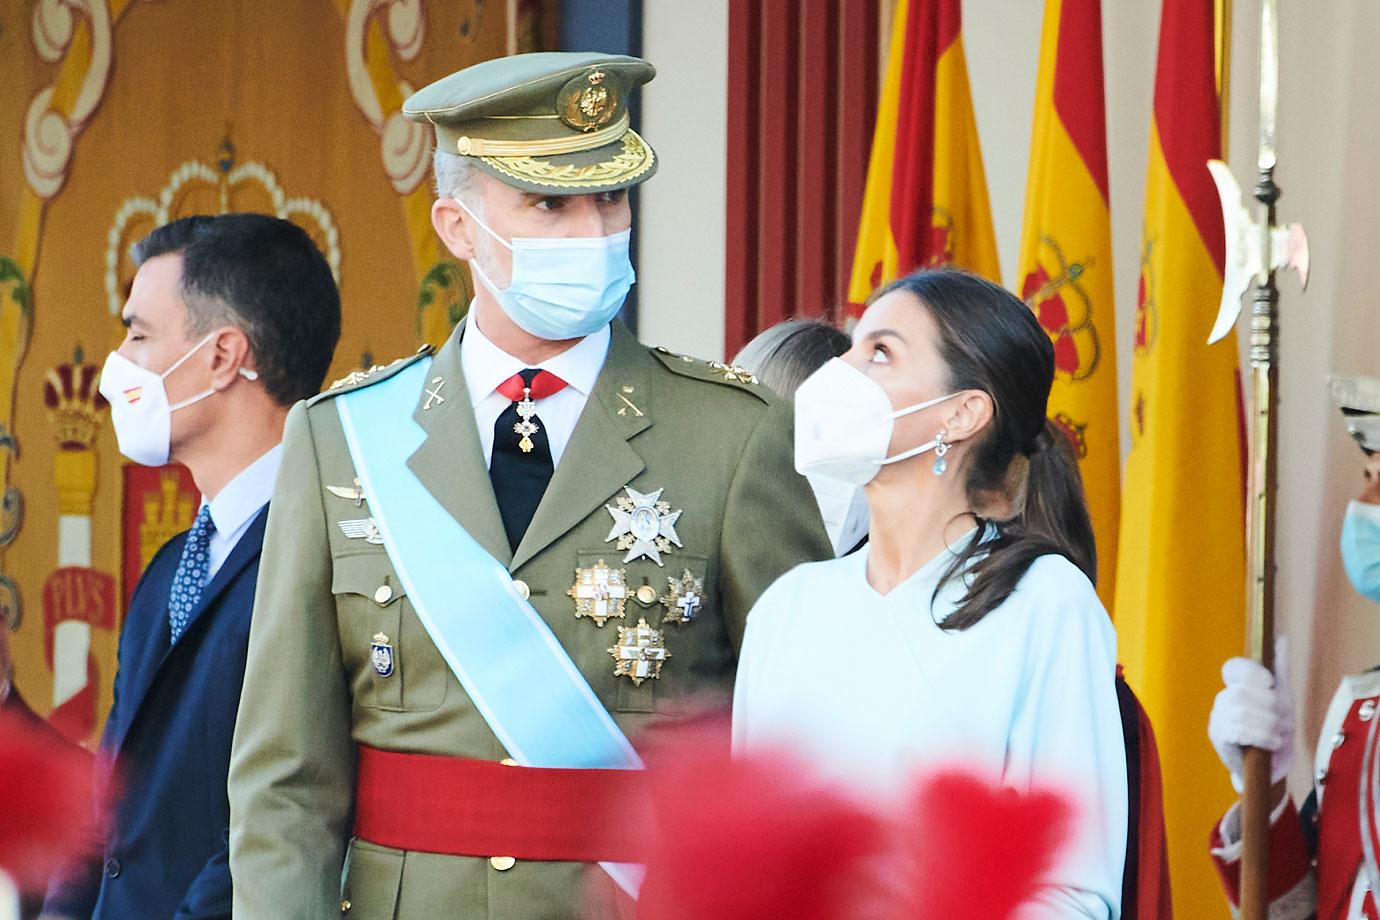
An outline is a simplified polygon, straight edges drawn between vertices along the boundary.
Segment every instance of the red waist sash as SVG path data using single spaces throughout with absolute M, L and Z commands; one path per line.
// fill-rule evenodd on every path
M 641 770 L 527 768 L 474 759 L 390 752 L 362 745 L 358 747 L 355 835 L 365 841 L 395 849 L 470 856 L 510 856 L 518 859 L 589 862 L 641 862 L 641 835 L 648 816 L 643 804 L 644 788 Z

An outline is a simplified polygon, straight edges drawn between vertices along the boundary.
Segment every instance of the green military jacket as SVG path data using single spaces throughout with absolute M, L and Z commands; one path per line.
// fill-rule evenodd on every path
M 744 373 L 642 346 L 616 322 L 605 364 L 525 536 L 511 552 L 494 497 L 459 356 L 463 324 L 437 354 L 427 377 L 446 381 L 443 403 L 418 392 L 414 416 L 427 436 L 407 464 L 441 505 L 529 590 L 532 602 L 626 735 L 633 741 L 678 719 L 693 705 L 728 702 L 747 614 L 762 591 L 795 564 L 832 555 L 810 488 L 792 468 L 791 419 L 787 407 Z M 395 850 L 351 838 L 356 744 L 392 751 L 500 760 L 508 756 L 443 659 L 413 611 L 383 546 L 345 534 L 369 514 L 367 496 L 354 496 L 356 474 L 330 392 L 292 410 L 287 421 L 283 462 L 269 516 L 230 771 L 231 861 L 237 920 L 314 920 L 346 914 L 355 920 L 524 919 L 576 917 L 590 902 L 614 897 L 614 884 L 597 865 L 518 861 Z M 617 626 L 668 619 L 668 578 L 686 573 L 703 583 L 704 604 L 695 620 L 663 629 L 669 657 L 657 678 L 635 683 L 614 673 Z M 628 562 L 609 537 L 613 519 L 609 510 L 629 486 L 682 511 L 674 526 L 682 544 L 663 556 L 663 567 L 644 557 Z M 627 570 L 626 619 L 604 623 L 576 616 L 575 571 L 601 562 Z M 381 632 L 392 646 L 393 670 L 385 677 L 371 664 L 371 648 Z M 388 376 L 392 367 L 352 384 L 363 387 Z

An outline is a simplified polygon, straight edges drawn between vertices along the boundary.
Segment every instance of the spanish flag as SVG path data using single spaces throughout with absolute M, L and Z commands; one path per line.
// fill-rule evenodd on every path
M 1220 155 L 1220 121 L 1214 74 L 1214 0 L 1163 0 L 1152 122 L 1128 416 L 1131 445 L 1125 472 L 1115 616 L 1125 677 L 1138 694 L 1155 725 L 1163 767 L 1166 819 L 1175 910 L 1180 917 L 1226 916 L 1221 888 L 1203 848 L 1208 830 L 1234 799 L 1228 779 L 1205 734 L 1223 660 L 1241 653 L 1245 615 L 1244 487 L 1237 345 L 1234 336 L 1208 347 L 1223 284 L 1224 236 L 1219 200 L 1205 162 Z
M 849 290 L 850 314 L 858 316 L 868 296 L 879 286 L 917 267 L 950 264 L 972 270 L 996 281 L 1001 277 L 961 35 L 961 0 L 898 0 L 869 164 L 860 228 Z
M 1113 599 L 1120 500 L 1120 436 L 1118 423 L 1113 281 L 1101 33 L 1100 0 L 1047 0 L 1044 10 L 1024 224 L 1018 270 L 1019 290 L 1054 343 L 1056 371 L 1048 413 L 1070 440 L 1078 456 L 1098 547 L 1098 592 L 1109 609 Z

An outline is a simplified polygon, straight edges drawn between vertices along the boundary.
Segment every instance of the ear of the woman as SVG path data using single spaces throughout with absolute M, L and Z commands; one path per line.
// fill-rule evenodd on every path
M 992 421 L 994 410 L 993 403 L 990 395 L 980 390 L 971 390 L 964 393 L 953 401 L 954 407 L 944 427 L 949 441 L 954 442 L 970 440 L 982 432 Z

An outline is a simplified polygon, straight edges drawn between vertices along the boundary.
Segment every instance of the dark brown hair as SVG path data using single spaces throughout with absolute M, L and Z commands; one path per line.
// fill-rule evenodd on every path
M 222 323 L 238 326 L 245 334 L 265 389 L 276 402 L 287 407 L 320 391 L 341 332 L 341 308 L 338 290 L 328 263 L 308 234 L 290 221 L 255 213 L 231 213 L 215 216 L 189 216 L 158 227 L 132 248 L 135 265 L 164 254 L 179 253 L 182 257 L 180 289 L 188 312 L 189 333 L 200 336 Z
M 1066 557 L 1092 581 L 1096 580 L 1096 549 L 1077 464 L 1067 438 L 1045 418 L 1054 372 L 1053 345 L 1028 306 L 1006 289 L 979 277 L 953 268 L 916 271 L 880 289 L 871 300 L 899 290 L 910 294 L 929 314 L 938 330 L 940 354 L 949 371 L 947 392 L 981 390 L 993 399 L 993 419 L 969 452 L 964 465 L 965 489 L 974 507 L 981 507 L 985 496 L 1010 494 L 1013 463 L 1028 462 L 1023 501 L 1014 517 L 994 522 L 975 514 L 977 530 L 939 581 L 935 595 L 952 579 L 960 576 L 968 587 L 956 610 L 940 624 L 944 629 L 963 630 L 975 624 L 1009 597 L 1033 562 L 1042 555 L 1057 554 Z M 988 528 L 995 527 L 996 535 L 989 539 Z

